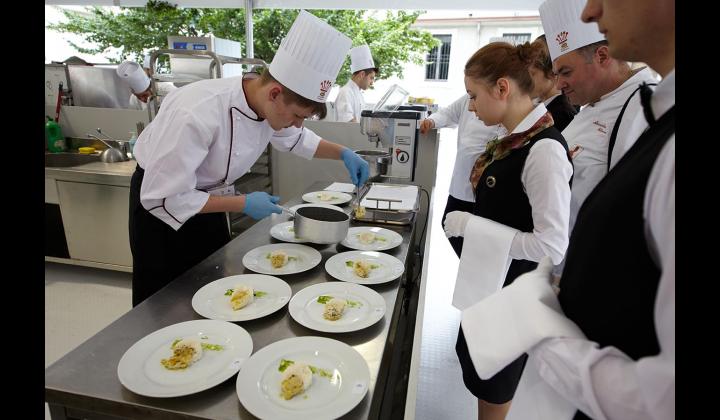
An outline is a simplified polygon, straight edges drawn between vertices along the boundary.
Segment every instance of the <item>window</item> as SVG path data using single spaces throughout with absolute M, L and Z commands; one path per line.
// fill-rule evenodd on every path
M 451 44 L 451 35 L 434 35 L 435 38 L 439 39 L 442 43 L 440 47 L 434 47 L 428 54 L 426 60 L 426 71 L 425 80 L 447 80 L 449 71 L 449 63 Z
M 530 41 L 531 33 L 503 33 L 502 37 L 505 41 L 510 43 L 516 45 L 522 44 Z

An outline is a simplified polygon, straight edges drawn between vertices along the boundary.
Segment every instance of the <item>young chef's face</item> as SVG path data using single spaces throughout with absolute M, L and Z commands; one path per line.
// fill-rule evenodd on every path
M 483 81 L 478 81 L 466 76 L 465 81 L 466 90 L 469 96 L 469 111 L 474 112 L 476 116 L 488 126 L 498 124 L 502 121 L 502 117 L 505 107 L 505 102 L 500 100 L 498 94 L 496 85 L 489 86 Z
M 372 70 L 368 72 L 364 72 L 364 76 L 360 80 L 358 84 L 358 85 L 361 89 L 366 90 L 374 84 L 376 73 Z
M 599 31 L 604 34 L 608 42 L 610 55 L 620 60 L 633 61 L 650 61 L 654 56 L 662 55 L 669 45 L 674 45 L 675 25 L 675 0 L 589 0 L 586 5 L 581 17 L 586 22 L 597 22 Z
M 281 92 L 271 100 L 270 110 L 265 117 L 274 130 L 280 130 L 292 126 L 301 127 L 306 119 L 313 116 L 313 107 L 303 107 L 295 103 L 289 103 Z
M 598 77 L 599 66 L 597 61 L 596 54 L 589 63 L 584 56 L 576 50 L 565 54 L 555 59 L 553 63 L 553 71 L 558 77 L 557 86 L 568 98 L 571 104 L 580 106 L 585 105 L 594 100 L 599 99 L 596 94 L 596 88 Z

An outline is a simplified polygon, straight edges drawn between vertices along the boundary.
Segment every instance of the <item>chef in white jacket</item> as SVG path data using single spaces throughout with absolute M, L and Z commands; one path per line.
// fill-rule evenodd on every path
M 654 81 L 652 74 L 646 67 L 632 71 L 628 62 L 612 57 L 603 34 L 599 33 L 593 25 L 585 25 L 579 19 L 578 7 L 583 7 L 574 1 L 575 6 L 565 6 L 562 0 L 545 2 L 540 6 L 539 11 L 555 73 L 559 76 L 557 85 L 568 98 L 572 105 L 584 106 L 562 132 L 569 146 L 574 168 L 570 218 L 571 232 L 579 209 L 593 189 L 608 172 L 608 158 L 612 132 L 617 119 L 624 104 L 641 83 Z M 624 112 L 626 121 L 632 120 L 641 108 L 638 95 L 634 95 Z M 621 138 L 625 137 L 625 129 L 617 134 Z M 626 150 L 629 145 L 624 144 L 619 148 Z
M 447 107 L 440 109 L 421 122 L 420 132 L 424 134 L 432 128 L 457 127 L 457 147 L 454 167 L 449 188 L 449 194 L 441 223 L 444 224 L 446 215 L 453 211 L 460 211 L 471 212 L 475 201 L 473 189 L 469 179 L 471 170 L 478 157 L 484 152 L 486 143 L 507 133 L 501 124 L 488 126 L 478 119 L 474 112 L 469 111 L 469 104 L 470 100 L 468 94 L 464 94 Z M 463 244 L 463 237 L 450 237 L 448 240 L 459 258 Z
M 337 121 L 346 122 L 359 122 L 362 110 L 365 109 L 365 102 L 363 96 L 362 90 L 366 90 L 372 86 L 379 70 L 374 63 L 369 46 L 365 44 L 355 47 L 350 50 L 351 62 L 351 69 L 352 77 L 340 90 L 335 102 L 336 116 Z
M 508 418 L 528 420 L 603 419 L 675 419 L 675 0 L 639 0 L 631 2 L 589 0 L 587 6 L 573 9 L 607 36 L 610 53 L 619 58 L 647 63 L 664 78 L 654 92 L 646 87 L 640 91 L 643 109 L 636 119 L 643 118 L 647 127 L 583 204 L 569 244 L 566 263 L 557 299 L 549 284 L 550 261 L 543 262 L 538 269 L 520 277 L 511 286 L 463 311 L 461 326 L 467 337 L 471 355 L 480 377 L 490 376 L 519 354 L 527 351 L 530 357 Z M 506 322 L 492 322 L 507 312 L 515 315 Z
M 147 102 L 152 99 L 151 81 L 150 56 L 146 55 L 141 69 L 138 63 L 130 61 L 125 61 L 120 64 L 116 70 L 119 77 L 125 80 L 133 94 L 129 97 L 128 109 L 143 110 L 147 109 Z M 173 83 L 167 82 L 157 82 L 156 85 L 158 100 L 161 102 L 169 93 L 177 88 Z
M 233 183 L 248 171 L 270 142 L 276 150 L 291 152 L 308 159 L 315 158 L 343 159 L 354 185 L 365 183 L 369 172 L 367 163 L 349 149 L 321 138 L 303 126 L 304 119 L 325 114 L 327 95 L 351 45 L 351 40 L 320 19 L 302 10 L 280 46 L 268 70 L 260 76 L 253 74 L 237 77 L 197 81 L 169 94 L 156 117 L 140 135 L 134 149 L 138 165 L 131 181 L 130 202 L 130 241 L 133 258 L 133 306 L 137 304 L 224 245 L 230 239 L 224 212 L 242 212 L 257 220 L 282 210 L 276 205 L 280 198 L 261 191 L 235 196 Z M 323 39 L 323 44 L 313 43 L 312 39 Z

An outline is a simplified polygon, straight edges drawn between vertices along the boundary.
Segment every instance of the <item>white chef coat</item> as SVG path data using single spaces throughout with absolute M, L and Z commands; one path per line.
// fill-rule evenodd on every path
M 660 351 L 659 355 L 644 357 L 636 362 L 614 347 L 597 348 L 596 343 L 580 338 L 545 338 L 528 351 L 532 364 L 524 369 L 535 368 L 545 382 L 565 400 L 583 411 L 591 417 L 598 420 L 611 419 L 633 420 L 638 419 L 675 419 L 675 134 L 662 149 L 651 171 L 644 198 L 645 229 L 651 255 L 660 268 L 661 274 L 655 303 L 654 320 Z M 657 119 L 675 104 L 674 69 L 658 86 L 650 101 Z M 535 415 L 514 411 L 513 407 L 527 407 L 525 402 L 539 399 L 536 391 L 534 395 L 523 394 L 523 377 L 507 419 L 539 418 Z M 464 331 L 473 331 L 473 324 L 482 321 L 467 311 L 462 314 Z M 466 334 L 469 349 L 488 343 L 476 342 L 472 334 Z M 503 313 L 517 313 L 525 308 L 513 309 L 510 303 L 503 307 Z M 554 415 L 551 420 L 564 420 Z
M 270 141 L 276 150 L 289 151 L 308 159 L 313 157 L 321 138 L 306 128 L 291 127 L 278 131 L 273 130 L 266 120 L 261 120 L 247 103 L 241 77 L 203 80 L 195 82 L 173 92 L 166 97 L 157 116 L 146 128 L 139 137 L 134 148 L 135 159 L 145 171 L 140 198 L 143 207 L 176 230 L 187 220 L 201 210 L 209 199 L 209 193 L 200 190 L 223 183 L 230 185 L 247 172 L 266 148 Z M 231 140 L 231 118 L 234 126 Z M 231 112 L 231 107 L 239 108 Z
M 179 89 L 173 83 L 169 82 L 156 82 L 159 103 L 161 104 L 165 97 L 172 91 Z M 147 110 L 147 104 L 139 100 L 135 94 L 131 94 L 129 100 L 129 104 L 127 108 L 137 110 Z M 151 101 L 152 99 L 147 100 Z
M 351 79 L 339 90 L 339 92 L 335 102 L 337 121 L 344 122 L 348 122 L 355 118 L 356 122 L 360 122 L 361 112 L 366 106 L 362 93 L 358 85 Z
M 521 260 L 538 261 L 544 256 L 549 256 L 556 265 L 564 256 L 569 241 L 568 230 L 570 193 L 569 180 L 573 173 L 572 166 L 568 160 L 566 151 L 557 140 L 545 138 L 537 141 L 529 151 L 521 175 L 521 180 L 532 208 L 533 232 L 522 232 L 518 230 L 512 238 L 508 258 Z M 488 279 L 482 277 L 483 267 L 478 267 L 474 270 L 464 270 L 464 264 L 477 264 L 474 258 L 463 258 L 466 253 L 461 254 L 459 273 L 452 305 L 461 310 L 485 297 L 486 293 L 475 288 L 476 281 L 488 282 L 502 287 L 502 278 Z M 512 133 L 526 131 L 548 111 L 543 103 L 537 105 L 520 123 Z M 473 242 L 493 239 L 465 235 L 463 249 L 474 246 Z M 494 257 L 494 263 L 504 265 L 506 270 L 486 270 L 493 273 L 506 272 L 510 262 Z M 472 273 L 472 278 L 459 278 L 462 272 Z
M 466 93 L 461 97 L 448 106 L 427 117 L 434 121 L 435 129 L 458 126 L 457 137 L 457 150 L 454 167 L 449 189 L 449 194 L 457 199 L 469 202 L 475 202 L 473 189 L 469 179 L 471 171 L 477 158 L 484 152 L 487 142 L 492 139 L 506 134 L 506 130 L 500 125 L 487 126 L 476 117 L 475 113 L 468 110 L 469 97 Z
M 643 82 L 654 83 L 655 80 L 647 67 L 639 70 L 619 87 L 603 96 L 597 102 L 584 106 L 562 132 L 571 152 L 577 146 L 581 147 L 573 159 L 574 172 L 570 210 L 570 230 L 572 231 L 578 211 L 587 197 L 607 172 L 609 138 L 616 120 L 621 109 L 630 94 Z M 623 120 L 632 121 L 637 112 L 642 113 L 639 94 L 636 94 L 626 110 Z M 626 151 L 633 144 L 635 140 L 627 143 L 622 142 L 614 147 Z M 625 129 L 618 133 L 618 139 L 627 134 Z

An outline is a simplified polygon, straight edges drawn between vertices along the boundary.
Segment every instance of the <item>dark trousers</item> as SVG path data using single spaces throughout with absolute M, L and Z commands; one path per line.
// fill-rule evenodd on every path
M 202 261 L 231 240 L 224 213 L 197 214 L 186 221 L 177 231 L 146 210 L 140 203 L 140 189 L 144 172 L 138 165 L 131 181 L 129 211 L 129 225 L 130 245 L 133 258 L 132 303 L 134 307 L 165 286 L 177 277 Z
M 464 211 L 469 213 L 473 213 L 473 207 L 474 203 L 461 200 L 454 197 L 448 194 L 447 204 L 446 205 L 441 223 L 441 226 L 444 227 L 445 220 L 448 213 L 454 211 Z M 461 254 L 463 243 L 463 237 L 453 237 L 448 239 L 456 254 L 459 258 Z

